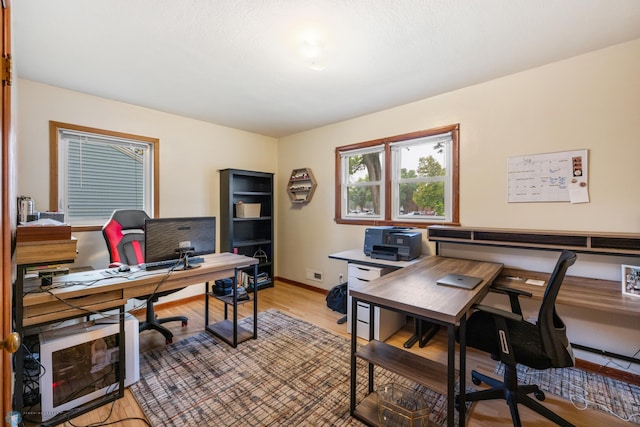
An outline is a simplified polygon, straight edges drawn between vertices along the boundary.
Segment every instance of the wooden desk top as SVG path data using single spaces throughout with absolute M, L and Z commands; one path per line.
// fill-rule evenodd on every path
M 87 314 L 87 310 L 96 311 L 111 309 L 126 304 L 128 299 L 165 291 L 233 276 L 235 268 L 251 266 L 260 262 L 255 258 L 229 253 L 203 255 L 205 261 L 198 268 L 169 272 L 166 268 L 148 272 L 134 269 L 130 272 L 124 273 L 104 274 L 105 270 L 97 270 L 75 273 L 56 277 L 52 288 L 48 291 L 39 290 L 39 280 L 25 280 L 23 303 L 23 325 L 30 326 L 80 316 Z
M 341 252 L 330 254 L 329 258 L 376 267 L 383 267 L 402 268 L 414 264 L 427 257 L 427 255 L 423 255 L 411 261 L 396 261 L 372 258 L 366 255 L 361 247 L 360 249 L 353 249 Z
M 499 274 L 502 269 L 502 264 L 436 256 L 430 256 L 419 262 L 398 270 L 366 283 L 358 283 L 350 287 L 350 295 L 360 300 L 394 309 L 413 315 L 421 316 L 451 324 L 456 324 L 472 305 L 480 301 L 487 293 L 490 285 Z M 483 280 L 475 289 L 469 290 L 446 286 L 437 285 L 435 281 L 449 273 L 458 273 L 482 278 Z
M 621 294 L 621 282 L 566 275 L 564 279 L 557 298 L 557 304 L 583 308 L 621 315 L 640 317 L 640 298 Z M 505 268 L 495 281 L 495 285 L 518 289 L 531 293 L 533 299 L 542 299 L 550 273 L 536 272 L 521 269 Z M 527 279 L 541 280 L 545 282 L 543 287 L 526 283 Z

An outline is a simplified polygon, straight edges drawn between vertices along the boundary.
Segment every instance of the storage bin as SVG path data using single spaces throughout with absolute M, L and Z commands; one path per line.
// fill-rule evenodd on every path
M 261 203 L 235 203 L 236 209 L 236 217 L 241 218 L 255 218 L 260 217 L 261 209 Z
M 386 426 L 419 427 L 429 427 L 429 419 L 430 409 L 425 399 L 416 391 L 399 384 L 388 384 L 382 386 L 377 390 L 378 400 L 378 414 L 381 425 Z

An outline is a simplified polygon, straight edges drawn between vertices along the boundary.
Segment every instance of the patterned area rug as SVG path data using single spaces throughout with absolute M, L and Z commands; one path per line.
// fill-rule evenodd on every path
M 595 373 L 575 368 L 550 369 L 546 370 L 536 370 L 519 364 L 517 370 L 519 383 L 526 384 L 537 384 L 541 390 L 560 396 L 571 401 L 579 409 L 594 408 L 613 415 L 626 421 L 640 424 L 640 387 L 630 384 Z M 504 365 L 498 363 L 494 372 L 502 377 L 504 370 Z
M 275 310 L 270 310 L 258 314 L 258 339 L 246 341 L 234 349 L 205 332 L 141 355 L 139 382 L 131 386 L 131 390 L 153 426 L 357 426 L 363 425 L 349 416 L 350 360 L 350 340 Z M 432 408 L 430 418 L 434 425 L 446 424 L 446 398 L 438 393 L 408 382 L 404 379 L 377 368 L 375 385 L 402 383 L 420 392 Z M 361 381 L 358 385 L 357 392 L 360 399 L 364 397 L 366 388 L 365 363 L 359 369 Z M 251 329 L 252 318 L 245 318 L 239 322 L 244 328 Z

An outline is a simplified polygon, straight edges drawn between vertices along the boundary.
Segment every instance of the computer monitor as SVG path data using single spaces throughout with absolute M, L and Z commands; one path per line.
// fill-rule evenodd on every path
M 187 217 L 183 218 L 151 218 L 145 220 L 145 264 L 176 260 L 176 264 L 184 252 L 189 256 L 194 256 L 215 253 L 216 217 Z

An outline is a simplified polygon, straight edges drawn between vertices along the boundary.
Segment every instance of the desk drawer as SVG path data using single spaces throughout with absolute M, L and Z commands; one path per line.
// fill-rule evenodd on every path
M 348 266 L 348 275 L 349 279 L 357 279 L 367 281 L 375 279 L 380 277 L 394 270 L 390 268 L 386 268 L 374 267 L 350 263 Z
M 364 322 L 369 323 L 370 307 L 370 305 L 366 303 L 361 302 L 357 302 L 357 319 L 360 321 Z
M 374 339 L 384 340 L 404 325 L 405 321 L 405 317 L 398 313 L 376 307 L 374 314 Z M 367 283 L 395 270 L 394 268 L 382 267 L 375 267 L 353 263 L 349 263 L 348 268 L 348 286 L 352 286 Z M 368 303 L 358 302 L 357 307 L 357 336 L 367 340 L 371 339 L 369 332 L 370 306 Z M 351 298 L 349 295 L 347 308 L 348 312 L 348 332 L 352 334 L 351 315 Z

